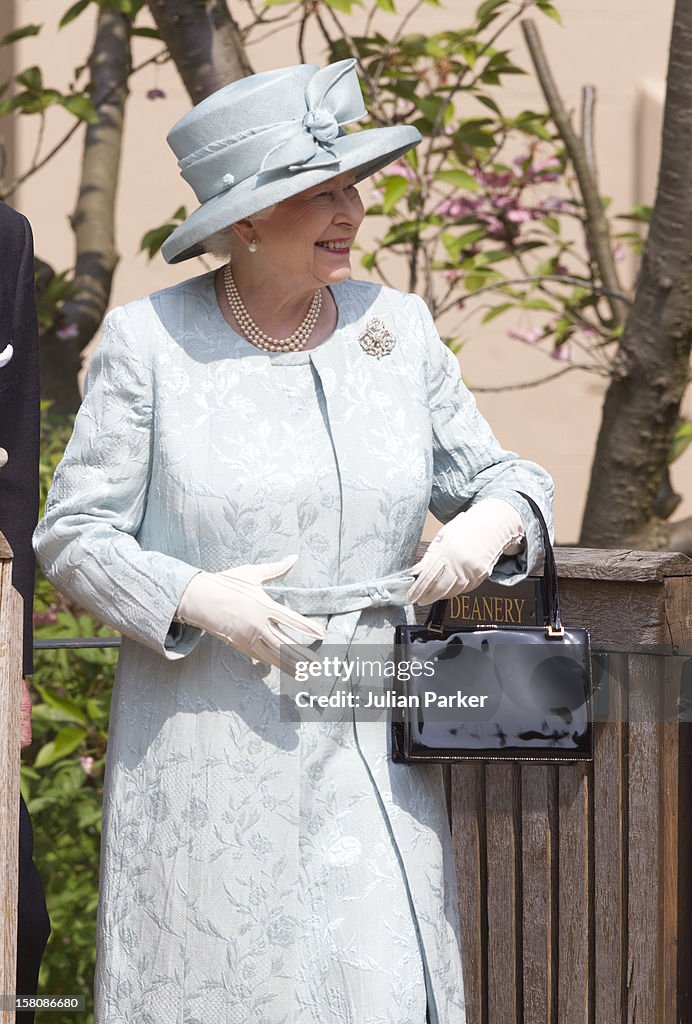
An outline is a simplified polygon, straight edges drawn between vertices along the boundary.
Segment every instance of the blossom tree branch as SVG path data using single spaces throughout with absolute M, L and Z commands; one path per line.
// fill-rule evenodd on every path
M 555 125 L 564 144 L 575 171 L 585 208 L 585 230 L 600 277 L 606 289 L 613 294 L 622 292 L 613 254 L 608 223 L 601 201 L 595 171 L 592 165 L 593 155 L 588 152 L 585 142 L 576 132 L 552 74 L 536 25 L 531 19 L 523 19 L 521 25 L 534 68 Z M 608 298 L 613 327 L 623 326 L 627 311 L 623 304 L 613 297 Z
M 222 86 L 252 73 L 239 27 L 232 17 L 225 0 L 148 0 L 148 6 L 163 40 L 167 46 L 194 105 Z

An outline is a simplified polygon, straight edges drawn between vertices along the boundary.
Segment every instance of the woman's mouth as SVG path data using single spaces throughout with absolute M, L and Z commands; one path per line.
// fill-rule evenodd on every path
M 351 245 L 351 240 L 326 240 L 328 241 L 316 242 L 316 246 L 331 252 L 340 253 L 349 253 Z

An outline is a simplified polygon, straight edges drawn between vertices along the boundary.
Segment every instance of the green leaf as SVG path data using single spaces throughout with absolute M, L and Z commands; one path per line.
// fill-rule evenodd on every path
M 490 109 L 497 114 L 500 115 L 501 113 L 500 109 L 495 101 L 490 97 L 482 94 L 478 94 L 474 96 L 476 100 Z
M 80 706 L 75 701 L 70 698 L 57 695 L 53 693 L 48 689 L 36 683 L 35 688 L 40 695 L 45 704 L 51 708 L 59 711 L 63 718 L 69 721 L 78 722 L 84 725 L 88 725 L 88 720 L 86 715 Z
M 90 99 L 85 94 L 76 94 L 63 97 L 60 101 L 61 105 L 80 120 L 93 124 L 99 123 L 99 116 Z
M 69 755 L 86 739 L 86 730 L 78 727 L 66 727 L 58 732 L 54 740 L 48 742 L 39 750 L 34 762 L 34 768 L 43 767 Z
M 480 127 L 478 121 L 468 121 L 460 126 L 454 137 L 455 145 L 473 146 L 478 148 L 489 149 L 494 149 L 496 145 L 495 135 L 492 132 Z
M 23 107 L 26 94 L 23 96 L 15 96 L 0 102 L 0 117 L 4 116 L 19 108 Z
M 89 4 L 92 0 L 77 0 L 67 11 L 60 20 L 58 28 L 61 28 L 68 24 L 79 16 Z
M 461 169 L 439 171 L 435 176 L 436 180 L 446 183 L 465 190 L 478 190 L 479 184 L 477 180 L 469 173 Z
M 383 213 L 388 214 L 394 209 L 399 201 L 406 193 L 409 189 L 410 183 L 406 178 L 400 175 L 394 175 L 384 179 L 383 186 L 384 195 L 382 205 Z
M 326 5 L 342 13 L 350 14 L 354 5 L 362 6 L 362 0 L 322 0 Z
M 163 243 L 172 233 L 175 229 L 187 216 L 186 207 L 180 206 L 173 215 L 170 222 L 164 224 L 145 233 L 140 242 L 140 251 L 147 250 L 151 260 L 160 249 Z
M 618 215 L 618 219 L 629 220 L 642 223 L 650 223 L 651 218 L 653 211 L 653 207 L 651 206 L 640 204 L 636 204 L 632 212 L 628 214 L 624 214 Z
M 78 825 L 82 828 L 86 828 L 97 824 L 101 817 L 102 811 L 98 804 L 94 805 L 82 804 L 77 808 L 77 819 Z
M 360 262 L 362 267 L 370 272 L 374 268 L 376 263 L 376 259 L 375 254 L 371 253 L 364 253 L 361 257 Z
M 470 273 L 465 278 L 463 283 L 465 288 L 468 292 L 473 292 L 486 285 L 493 275 Z
M 683 420 L 679 422 L 668 453 L 668 462 L 671 463 L 681 456 L 682 454 L 692 442 L 692 420 Z
M 396 11 L 395 6 L 393 0 L 377 0 L 377 6 L 381 9 L 390 13 L 395 13 Z
M 136 27 L 131 30 L 131 35 L 137 37 L 154 39 L 160 41 L 161 37 L 160 33 L 157 28 L 143 27 Z
M 41 69 L 37 66 L 33 66 L 16 76 L 16 82 L 20 85 L 24 86 L 28 91 L 35 94 L 40 93 L 43 89 L 43 82 Z
M 527 299 L 521 303 L 521 308 L 533 310 L 542 310 L 554 312 L 557 307 L 547 300 L 538 298 L 533 299 Z
M 422 226 L 422 222 L 416 221 L 406 221 L 401 223 L 391 226 L 385 235 L 382 241 L 382 245 L 386 247 L 415 239 L 419 236 Z
M 96 0 L 101 7 L 117 11 L 127 16 L 134 17 L 140 11 L 144 4 L 144 0 Z
M 39 35 L 42 25 L 31 24 L 17 29 L 9 33 L 0 39 L 0 46 L 9 45 L 24 38 Z
M 553 136 L 548 128 L 543 124 L 537 121 L 533 122 L 526 122 L 518 125 L 520 131 L 526 134 L 539 138 L 544 141 L 548 142 L 552 141 Z
M 461 254 L 464 249 L 487 237 L 487 233 L 486 228 L 480 226 L 458 236 L 454 236 L 448 232 L 444 232 L 441 237 L 444 246 L 450 257 L 453 261 L 458 260 Z
M 509 309 L 515 308 L 514 303 L 502 303 L 486 312 L 482 318 L 481 323 L 485 324 L 493 320 L 498 317 Z
M 555 21 L 560 25 L 562 25 L 562 19 L 558 10 L 550 3 L 539 0 L 537 6 L 540 11 Z
M 477 21 L 483 21 L 498 10 L 497 9 L 505 4 L 508 0 L 486 0 L 477 8 L 475 17 Z
M 556 235 L 560 235 L 561 227 L 559 220 L 555 217 L 550 215 L 543 218 L 542 222 L 546 228 Z
M 440 118 L 441 112 L 446 122 L 447 110 L 454 110 L 446 98 L 438 96 L 429 96 L 417 99 L 417 105 L 419 109 L 431 124 L 435 124 Z

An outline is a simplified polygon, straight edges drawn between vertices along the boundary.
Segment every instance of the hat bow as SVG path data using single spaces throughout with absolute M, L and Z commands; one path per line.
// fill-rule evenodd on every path
M 266 154 L 260 166 L 259 174 L 284 170 L 297 171 L 328 166 L 338 163 L 339 159 L 332 149 L 332 144 L 341 134 L 340 127 L 359 119 L 366 114 L 353 58 L 335 63 L 318 71 L 307 84 L 305 97 L 308 110 L 303 117 L 275 123 L 265 127 L 280 137 L 280 141 Z

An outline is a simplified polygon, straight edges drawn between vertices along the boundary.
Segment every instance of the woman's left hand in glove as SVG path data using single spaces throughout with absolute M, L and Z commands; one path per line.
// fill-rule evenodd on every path
M 491 497 L 480 501 L 466 511 L 459 514 L 440 529 L 423 558 L 410 570 L 417 578 L 408 595 L 410 602 L 426 604 L 472 590 L 489 577 L 501 554 L 515 554 L 519 549 L 525 532 L 521 516 L 510 503 L 498 498 Z

